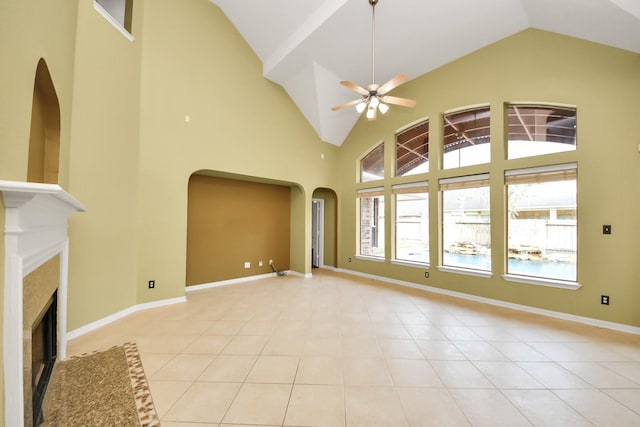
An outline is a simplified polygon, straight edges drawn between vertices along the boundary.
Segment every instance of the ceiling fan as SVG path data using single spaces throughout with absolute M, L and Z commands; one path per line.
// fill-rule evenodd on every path
M 372 8 L 372 56 L 371 79 L 372 83 L 365 88 L 349 81 L 341 81 L 340 84 L 363 96 L 360 98 L 331 108 L 334 112 L 354 105 L 359 114 L 366 110 L 366 116 L 369 121 L 376 120 L 378 109 L 383 115 L 387 112 L 389 108 L 388 104 L 397 105 L 410 108 L 416 106 L 416 101 L 411 99 L 396 97 L 387 95 L 387 93 L 408 80 L 408 76 L 402 73 L 397 75 L 382 85 L 375 84 L 375 7 L 379 0 L 368 0 Z

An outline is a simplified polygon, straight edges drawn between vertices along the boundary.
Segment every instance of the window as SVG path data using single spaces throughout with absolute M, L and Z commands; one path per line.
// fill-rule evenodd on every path
M 489 174 L 440 179 L 440 189 L 442 193 L 443 216 L 442 231 L 443 257 L 443 266 L 465 268 L 474 270 L 491 271 L 490 249 L 491 245 L 489 183 Z
M 429 263 L 429 230 L 428 199 L 428 187 L 427 182 L 419 182 L 415 183 L 393 185 L 393 192 L 395 196 L 395 259 L 398 260 L 425 263 Z
M 131 40 L 132 26 L 132 22 L 133 0 L 94 0 L 94 8 L 110 22 L 120 31 Z
M 385 258 L 385 221 L 384 192 L 383 187 L 358 190 L 358 201 L 360 225 L 359 242 L 360 251 L 358 255 Z
M 490 161 L 490 111 L 489 107 L 484 107 L 465 111 L 446 114 L 444 116 L 444 123 L 443 168 L 448 169 L 471 165 L 487 163 Z
M 367 182 L 375 180 L 379 180 L 384 178 L 384 143 L 381 143 L 362 158 L 360 162 L 360 182 Z
M 568 281 L 577 281 L 576 261 L 577 257 L 577 206 L 576 163 L 568 164 L 509 171 L 505 171 L 505 181 L 508 191 L 508 251 L 507 274 Z
M 427 120 L 410 127 L 402 131 L 396 135 L 396 176 L 412 175 L 429 171 L 429 121 Z
M 520 105 L 508 105 L 507 112 L 508 159 L 512 159 L 572 150 L 576 150 L 576 110 L 571 108 L 563 108 L 550 106 Z

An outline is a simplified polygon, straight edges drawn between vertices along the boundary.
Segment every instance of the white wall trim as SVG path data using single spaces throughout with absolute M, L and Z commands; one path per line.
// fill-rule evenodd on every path
M 94 9 L 105 19 L 123 35 L 131 42 L 135 41 L 135 37 L 130 33 L 106 10 L 96 1 L 94 0 Z
M 109 324 L 139 311 L 170 305 L 178 303 L 182 303 L 187 301 L 186 296 L 140 304 L 132 306 L 81 327 L 68 332 L 67 335 L 68 340 L 71 340 Z
M 573 290 L 579 290 L 582 286 L 578 282 L 574 282 L 562 280 L 558 280 L 542 278 L 524 276 L 511 274 L 505 274 L 501 276 L 505 280 L 511 282 L 542 286 L 564 289 Z
M 173 298 L 135 305 L 73 330 L 67 333 L 67 339 L 71 340 L 121 319 L 139 311 L 185 302 L 187 301 L 187 296 Z M 264 274 L 239 278 L 184 287 L 187 293 L 218 287 L 240 284 L 272 277 L 277 277 L 276 273 Z M 296 276 L 307 278 L 311 278 L 311 275 L 304 275 L 290 270 L 286 272 Z
M 5 210 L 4 238 L 5 252 L 4 267 L 3 345 L 5 426 L 24 427 L 24 405 L 23 284 L 24 277 L 58 254 L 60 266 L 58 289 L 58 311 L 57 315 L 58 327 L 58 356 L 63 359 L 66 355 L 66 331 L 68 272 L 68 219 L 73 213 L 86 211 L 85 207 L 56 184 L 47 184 L 7 181 L 0 181 L 0 190 L 2 194 Z
M 640 335 L 640 327 L 623 324 L 597 319 L 544 309 L 513 303 L 478 296 L 429 286 L 360 272 L 354 270 L 342 269 L 340 268 L 335 271 L 344 273 L 408 287 L 421 290 L 468 300 L 520 311 L 584 324 L 633 334 Z
M 276 276 L 278 275 L 274 272 L 275 273 L 270 273 L 258 275 L 244 277 L 213 282 L 196 285 L 186 286 L 186 292 L 190 292 L 213 288 L 217 287 L 226 286 L 248 282 Z
M 312 273 L 301 273 L 296 271 L 290 270 L 289 270 L 285 273 L 298 277 L 308 279 L 313 277 Z

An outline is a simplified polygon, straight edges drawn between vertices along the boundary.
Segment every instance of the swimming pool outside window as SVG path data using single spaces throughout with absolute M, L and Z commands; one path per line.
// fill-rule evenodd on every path
M 507 274 L 545 279 L 575 282 L 577 278 L 577 164 L 565 164 L 517 170 L 505 171 L 505 183 L 507 187 L 508 199 L 507 207 L 508 225 Z
M 442 266 L 489 272 L 491 272 L 491 236 L 489 174 L 475 175 L 441 179 L 439 183 L 442 194 Z

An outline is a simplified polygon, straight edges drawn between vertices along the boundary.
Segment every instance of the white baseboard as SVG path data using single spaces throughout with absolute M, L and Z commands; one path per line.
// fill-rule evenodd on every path
M 334 271 L 372 279 L 407 287 L 468 300 L 516 310 L 560 319 L 584 324 L 633 334 L 640 335 L 640 327 L 636 327 L 629 325 L 612 322 L 555 311 L 502 301 L 484 297 L 434 287 L 370 274 L 360 272 L 352 270 L 338 268 Z
M 274 272 L 265 274 L 250 276 L 233 279 L 219 281 L 195 285 L 186 286 L 186 292 L 191 292 L 206 289 L 243 283 L 262 279 L 271 277 L 275 277 L 277 274 Z
M 113 322 L 136 312 L 148 309 L 184 302 L 186 302 L 186 296 L 157 301 L 135 305 L 115 313 L 93 322 L 68 332 L 67 335 L 67 341 L 68 341 L 107 325 Z
M 291 275 L 294 276 L 307 279 L 310 278 L 312 278 L 312 273 L 301 273 L 296 271 L 290 270 L 289 269 L 286 273 Z
M 142 310 L 169 305 L 177 303 L 186 302 L 186 296 L 135 305 L 73 330 L 67 333 L 67 341 L 78 337 L 134 313 Z M 185 292 L 190 292 L 217 287 L 244 283 L 261 279 L 278 276 L 275 272 L 266 274 L 251 276 L 240 278 L 202 284 L 185 287 Z M 284 273 L 305 278 L 310 278 L 312 274 L 304 274 L 289 270 Z

